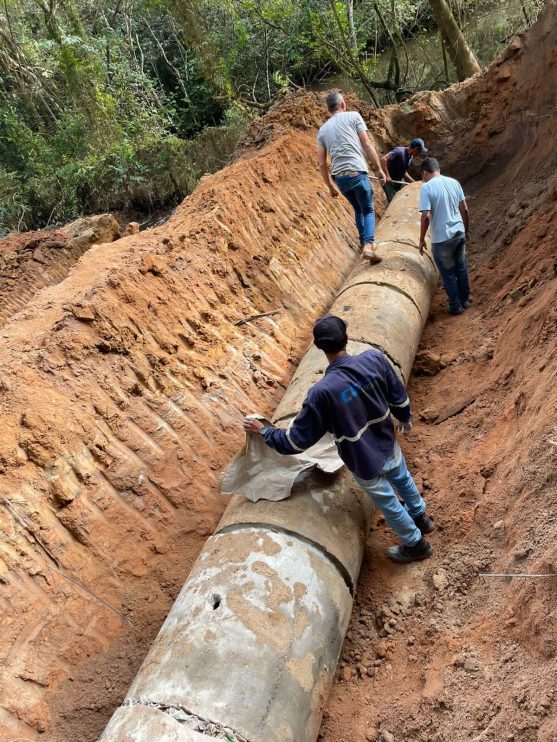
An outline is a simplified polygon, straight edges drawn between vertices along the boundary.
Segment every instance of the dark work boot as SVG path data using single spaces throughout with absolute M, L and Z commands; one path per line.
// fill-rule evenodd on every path
M 432 532 L 434 528 L 433 522 L 426 512 L 414 518 L 413 519 L 416 526 L 421 532 L 422 536 L 428 534 Z
M 408 563 L 425 559 L 432 555 L 432 547 L 423 537 L 417 544 L 410 546 L 403 544 L 388 548 L 387 553 L 390 559 L 398 563 Z

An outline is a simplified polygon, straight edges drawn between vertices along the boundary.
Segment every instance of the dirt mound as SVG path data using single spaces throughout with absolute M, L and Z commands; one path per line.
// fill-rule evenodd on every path
M 353 223 L 347 205 L 325 198 L 314 161 L 312 136 L 292 132 L 272 141 L 263 151 L 205 179 L 164 227 L 88 250 L 64 282 L 44 290 L 4 328 L 0 340 L 2 435 L 0 439 L 0 468 L 2 475 L 0 562 L 5 629 L 1 636 L 3 726 L 29 738 L 48 729 L 48 739 L 94 739 L 123 694 L 208 534 L 212 531 L 226 502 L 215 493 L 220 470 L 240 444 L 242 415 L 254 409 L 271 412 L 307 340 L 313 317 L 324 309 L 355 256 Z
M 457 173 L 463 173 L 472 215 L 471 277 L 474 305 L 458 319 L 444 315 L 445 298 L 440 290 L 422 341 L 422 355 L 440 361 L 432 375 L 413 377 L 409 391 L 419 421 L 405 451 L 427 498 L 437 528 L 431 538 L 436 553 L 430 561 L 401 570 L 386 563 L 382 551 L 393 539 L 380 521 L 373 532 L 339 674 L 321 734 L 323 742 L 354 739 L 405 742 L 554 742 L 557 738 L 557 577 L 508 578 L 480 577 L 480 573 L 557 574 L 557 354 L 557 252 L 554 235 L 557 231 L 557 154 L 552 144 L 557 84 L 557 6 L 549 2 L 537 26 L 523 38 L 517 38 L 486 74 L 439 96 L 423 95 L 409 103 L 420 108 L 426 99 L 437 112 L 439 100 L 447 100 L 452 111 L 466 110 L 465 119 L 456 119 L 446 131 L 434 124 L 433 147 Z
M 286 98 L 250 129 L 232 166 L 204 180 L 164 226 L 87 252 L 64 281 L 44 290 L 4 327 L 0 337 L 1 433 L 0 581 L 3 616 L 0 726 L 10 737 L 94 740 L 124 693 L 225 502 L 215 494 L 219 471 L 241 441 L 240 420 L 246 411 L 271 412 L 308 338 L 313 319 L 323 310 L 355 256 L 352 220 L 346 203 L 331 201 L 321 185 L 314 157 L 315 131 L 323 116 L 319 96 Z M 409 458 L 427 492 L 437 526 L 435 560 L 406 569 L 388 566 L 379 551 L 390 536 L 374 530 L 342 669 L 321 737 L 329 742 L 376 738 L 385 729 L 399 742 L 451 742 L 457 739 L 543 741 L 555 740 L 555 717 L 551 681 L 555 676 L 555 582 L 481 582 L 479 571 L 556 571 L 555 462 L 556 357 L 555 200 L 556 153 L 553 145 L 557 9 L 551 1 L 536 28 L 510 46 L 485 74 L 441 93 L 427 93 L 379 112 L 358 104 L 381 149 L 420 133 L 448 172 L 464 179 L 473 214 L 473 308 L 457 319 L 443 317 L 441 294 L 423 348 L 440 357 L 439 372 L 413 382 L 411 392 L 419 422 Z M 466 400 L 460 411 L 441 421 L 448 407 Z M 241 319 L 278 311 L 240 324 Z
M 92 245 L 111 242 L 121 237 L 118 223 L 112 214 L 103 214 L 91 217 L 83 217 L 58 230 L 43 230 L 12 235 L 0 240 L 0 324 L 29 303 L 33 297 L 41 288 L 58 283 L 64 279 L 78 260 Z

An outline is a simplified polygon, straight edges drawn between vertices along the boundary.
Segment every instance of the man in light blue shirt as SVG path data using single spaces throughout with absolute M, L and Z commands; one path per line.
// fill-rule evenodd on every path
M 454 315 L 460 314 L 471 305 L 469 296 L 470 292 L 467 269 L 465 244 L 469 234 L 469 213 L 462 187 L 457 180 L 441 175 L 439 164 L 436 159 L 429 157 L 423 161 L 421 167 L 424 183 L 420 192 L 421 231 L 419 248 L 422 255 L 425 248 L 425 237 L 430 226 L 434 260 L 440 272 L 445 290 L 449 301 L 447 313 Z

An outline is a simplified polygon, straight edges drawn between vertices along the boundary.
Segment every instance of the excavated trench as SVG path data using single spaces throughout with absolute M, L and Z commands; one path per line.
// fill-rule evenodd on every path
M 191 735 L 184 730 L 184 724 L 201 733 L 199 740 L 218 737 L 220 731 L 231 730 L 232 737 L 253 742 L 315 742 L 347 626 L 369 526 L 371 506 L 346 473 L 329 477 L 308 471 L 286 500 L 251 502 L 242 497 L 232 498 L 214 534 L 207 542 L 120 708 L 115 712 L 101 739 L 105 742 L 114 742 L 130 738 L 146 742 L 167 736 L 181 742 L 191 742 Z M 429 254 L 419 255 L 417 234 L 419 184 L 413 184 L 400 193 L 382 217 L 376 237 L 381 240 L 383 259 L 378 267 L 360 261 L 344 284 L 330 311 L 346 319 L 352 336 L 348 352 L 358 353 L 369 348 L 372 341 L 385 347 L 401 379 L 408 378 L 438 278 Z M 305 354 L 272 418 L 286 427 L 298 413 L 309 389 L 323 373 L 323 354 L 312 345 Z M 266 487 L 274 475 L 269 470 L 267 482 L 259 486 Z M 366 276 L 374 276 L 378 282 L 365 281 Z
M 205 540 L 214 529 L 226 502 L 216 494 L 219 472 L 241 443 L 240 423 L 244 412 L 273 411 L 309 338 L 312 322 L 327 306 L 356 258 L 349 210 L 323 193 L 313 155 L 315 130 L 324 116 L 318 97 L 307 94 L 286 99 L 250 129 L 233 165 L 205 180 L 163 227 L 88 251 L 64 281 L 39 293 L 24 311 L 5 324 L 0 337 L 2 432 L 0 439 L 1 504 L 0 599 L 2 603 L 0 728 L 5 739 L 95 740 L 125 693 Z M 386 732 L 408 742 L 468 740 L 552 741 L 557 738 L 554 684 L 556 673 L 555 579 L 489 581 L 478 572 L 557 572 L 556 534 L 557 282 L 555 277 L 557 209 L 556 153 L 553 145 L 557 80 L 557 6 L 549 1 L 537 25 L 523 38 L 517 38 L 485 74 L 438 94 L 424 93 L 401 105 L 376 112 L 358 104 L 381 150 L 420 132 L 447 172 L 462 179 L 472 207 L 474 236 L 471 253 L 474 306 L 460 318 L 444 318 L 440 293 L 425 333 L 419 366 L 434 374 L 409 382 L 418 428 L 406 447 L 437 524 L 434 559 L 400 571 L 386 564 L 380 553 L 389 536 L 378 522 L 372 532 L 338 676 L 321 731 L 322 740 L 379 739 Z

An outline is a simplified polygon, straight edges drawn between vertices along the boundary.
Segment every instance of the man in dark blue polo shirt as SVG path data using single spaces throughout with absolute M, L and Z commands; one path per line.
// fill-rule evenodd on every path
M 426 512 L 426 506 L 409 472 L 397 441 L 392 416 L 397 420 L 397 429 L 409 433 L 412 418 L 409 400 L 403 385 L 385 356 L 374 348 L 357 355 L 349 355 L 346 350 L 348 340 L 346 323 L 339 317 L 327 315 L 316 322 L 313 331 L 315 345 L 325 352 L 329 364 L 322 379 L 310 389 L 300 412 L 287 430 L 265 426 L 257 419 L 245 418 L 244 429 L 247 433 L 263 435 L 266 444 L 281 454 L 290 455 L 306 450 L 319 441 L 327 431 L 332 433 L 340 456 L 359 484 L 383 514 L 388 525 L 398 534 L 402 543 L 388 549 L 388 556 L 395 561 L 403 563 L 424 559 L 431 555 L 432 548 L 422 535 L 431 532 L 433 524 Z M 400 503 L 394 491 L 393 485 L 406 505 Z
M 407 173 L 414 157 L 427 154 L 428 150 L 425 148 L 424 141 L 419 138 L 413 138 L 408 146 L 404 147 L 396 147 L 381 158 L 381 164 L 384 171 L 388 173 L 387 181 L 383 187 L 389 203 L 391 202 L 398 191 L 402 189 L 405 185 L 400 181 L 414 182 L 414 179 Z

